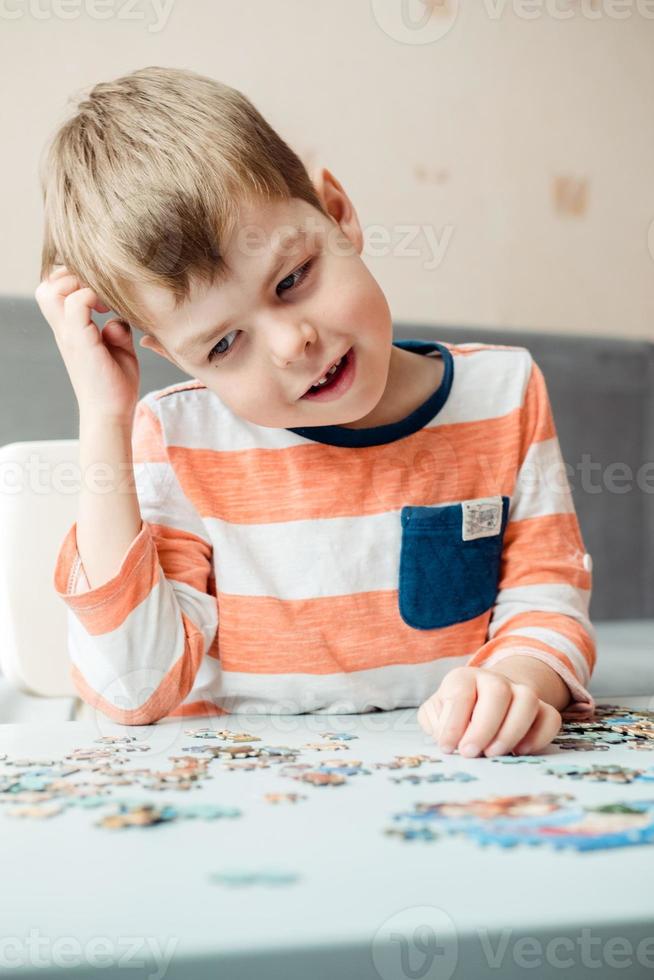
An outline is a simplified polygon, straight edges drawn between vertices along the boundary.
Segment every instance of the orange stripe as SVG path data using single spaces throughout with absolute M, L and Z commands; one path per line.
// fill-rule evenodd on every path
M 561 614 L 538 611 L 528 611 L 514 616 L 507 620 L 498 631 L 495 638 L 502 637 L 507 634 L 518 635 L 521 627 L 545 628 L 556 632 L 562 635 L 582 653 L 592 672 L 596 658 L 595 644 L 591 637 L 581 624 L 572 618 Z M 530 642 L 531 637 L 525 637 L 526 642 Z
M 536 584 L 562 583 L 586 590 L 591 588 L 592 575 L 582 565 L 585 550 L 580 532 L 577 518 L 574 513 L 549 515 L 510 522 L 507 526 L 505 535 L 500 585 L 501 589 Z
M 162 680 L 158 687 L 143 705 L 133 709 L 120 709 L 91 688 L 75 664 L 70 665 L 71 678 L 79 694 L 85 702 L 118 723 L 126 725 L 145 725 L 154 723 L 167 715 L 187 697 L 192 687 L 203 656 L 204 644 L 204 637 L 191 620 L 182 613 L 185 641 L 184 651 Z
M 155 399 L 159 400 L 170 395 L 186 391 L 206 388 L 205 384 L 197 380 L 193 380 L 186 382 L 181 382 L 167 387 L 155 395 Z
M 523 652 L 526 646 L 542 651 L 553 656 L 565 666 L 575 678 L 579 679 L 572 663 L 564 653 L 540 641 L 529 637 L 510 636 L 512 637 L 495 638 L 487 643 L 479 653 L 469 662 L 470 666 L 480 667 L 488 660 L 491 655 L 499 650 L 509 650 L 520 648 Z
M 439 630 L 421 630 L 410 627 L 398 616 L 398 592 L 394 590 L 293 601 L 225 594 L 219 594 L 220 622 L 220 659 L 223 670 L 267 674 L 302 673 L 318 675 L 371 669 L 388 665 L 407 665 L 428 662 L 445 657 L 469 656 L 486 640 L 490 611 L 472 620 Z
M 556 430 L 545 382 L 542 371 L 534 361 L 530 378 L 527 388 L 523 405 L 523 418 L 521 422 L 522 439 L 520 453 L 519 466 L 523 463 L 529 449 L 532 444 L 555 438 Z
M 206 653 L 206 656 L 218 660 L 220 659 L 220 629 L 217 628 L 212 642 Z M 212 590 L 211 594 L 215 594 L 215 590 Z
M 214 716 L 219 716 L 231 714 L 226 710 L 219 707 L 210 700 L 198 700 L 180 706 L 169 713 L 166 717 L 186 717 L 191 715 Z
M 159 419 L 148 405 L 144 403 L 138 403 L 134 418 L 132 430 L 132 451 L 133 463 L 152 462 L 168 462 L 168 459 L 162 427 Z
M 377 514 L 409 505 L 446 502 L 496 494 L 512 494 L 520 449 L 520 408 L 502 417 L 481 422 L 461 423 L 423 429 L 405 439 L 400 449 L 393 443 L 358 450 L 312 443 L 280 449 L 258 449 L 226 452 L 169 445 L 169 456 L 183 489 L 200 514 L 235 523 L 261 523 L 319 519 L 328 516 Z M 288 491 L 279 494 L 280 476 Z M 307 472 L 312 480 L 307 487 Z
M 193 533 L 163 525 L 150 522 L 159 561 L 166 577 L 183 582 L 203 593 L 215 594 L 215 584 L 212 559 L 213 548 L 211 544 Z
M 473 349 L 465 349 L 461 346 L 455 344 L 451 344 L 446 342 L 445 345 L 452 354 L 458 357 L 464 357 L 482 353 L 487 350 L 497 350 L 520 351 L 525 350 L 519 346 L 492 344 L 481 344 Z

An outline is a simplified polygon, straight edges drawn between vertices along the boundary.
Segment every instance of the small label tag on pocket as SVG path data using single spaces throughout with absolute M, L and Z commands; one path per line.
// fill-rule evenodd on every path
M 462 537 L 464 541 L 495 536 L 500 533 L 502 522 L 503 507 L 501 495 L 494 497 L 463 501 L 462 506 L 463 515 L 462 530 Z

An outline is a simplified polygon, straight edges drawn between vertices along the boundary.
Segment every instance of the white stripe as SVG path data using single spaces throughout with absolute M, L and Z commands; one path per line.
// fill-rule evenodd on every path
M 580 623 L 594 637 L 594 629 L 591 624 L 588 615 L 591 594 L 589 590 L 583 590 L 564 584 L 538 584 L 500 590 L 489 626 L 489 639 L 493 639 L 500 628 L 509 620 L 515 616 L 531 612 L 543 612 L 565 615 Z
M 460 656 L 443 658 L 426 663 L 403 665 L 390 665 L 358 671 L 319 675 L 302 673 L 282 674 L 257 674 L 221 670 L 218 682 L 211 688 L 195 686 L 183 703 L 191 703 L 201 698 L 210 700 L 231 713 L 260 712 L 276 714 L 319 713 L 352 713 L 370 711 L 376 707 L 383 710 L 420 705 L 435 693 L 447 673 L 456 667 L 464 666 L 471 652 L 462 652 Z
M 150 402 L 151 409 L 160 414 L 166 443 L 192 449 L 204 449 L 228 452 L 236 452 L 254 449 L 284 449 L 295 446 L 308 446 L 307 439 L 284 428 L 258 426 L 236 415 L 223 403 L 215 392 L 202 388 L 178 392 Z M 480 421 L 506 415 L 522 406 L 531 374 L 532 358 L 527 349 L 519 348 L 504 350 L 483 349 L 460 358 L 455 355 L 454 380 L 447 402 L 431 423 L 435 427 L 464 422 Z
M 193 534 L 209 542 L 209 538 L 201 518 L 183 491 L 173 468 L 170 463 L 145 461 L 134 464 L 134 476 L 137 495 L 142 519 L 152 523 L 161 524 Z
M 204 654 L 208 651 L 215 637 L 218 624 L 218 610 L 216 598 L 208 593 L 200 591 L 189 584 L 169 577 L 165 580 L 162 572 L 160 581 L 167 581 L 173 590 L 175 598 L 183 612 L 204 635 Z
M 509 516 L 510 520 L 522 520 L 547 515 L 574 512 L 574 506 L 564 463 L 557 437 L 532 444 L 519 471 L 511 504 Z
M 118 628 L 100 635 L 89 635 L 72 609 L 68 608 L 68 644 L 70 657 L 92 689 L 120 709 L 127 710 L 139 707 L 149 699 L 184 652 L 185 638 L 180 612 L 180 607 L 204 635 L 204 654 L 215 637 L 217 625 L 216 599 L 185 584 L 166 581 L 160 568 L 159 580 L 150 593 L 127 617 Z
M 450 395 L 445 405 L 434 421 L 439 426 L 482 421 L 507 415 L 523 405 L 533 363 L 530 353 L 521 347 L 511 350 L 481 350 L 477 353 L 458 357 L 454 354 L 454 380 Z
M 585 686 L 590 681 L 590 669 L 583 655 L 573 643 L 566 637 L 554 630 L 540 627 L 518 627 L 514 635 L 519 638 L 529 637 L 537 640 L 565 654 L 571 662 L 577 675 Z M 507 638 L 514 634 L 506 633 L 503 638 Z
M 194 680 L 192 688 L 188 695 L 180 704 L 186 705 L 199 700 L 205 700 L 214 701 L 214 695 L 221 683 L 222 668 L 219 661 L 215 657 L 204 656 Z
M 222 592 L 247 596 L 266 596 L 292 600 L 351 594 L 373 590 L 392 590 L 398 586 L 398 560 L 402 528 L 399 513 L 395 511 L 379 515 L 245 525 L 237 525 L 211 518 L 204 520 L 214 539 L 217 589 Z
M 318 598 L 397 589 L 402 535 L 400 509 L 380 514 L 277 522 L 265 524 L 236 524 L 207 516 L 203 521 L 213 540 L 217 591 L 246 596 L 263 596 L 292 600 Z M 425 506 L 443 507 L 459 501 Z M 457 530 L 451 529 L 452 539 L 457 541 Z M 434 567 L 434 575 L 441 573 L 440 567 Z M 428 571 L 425 586 L 429 588 Z
M 160 413 L 166 442 L 170 445 L 182 446 L 187 449 L 204 449 L 231 452 L 245 451 L 252 449 L 280 449 L 307 443 L 302 437 L 283 428 L 259 426 L 234 414 L 220 399 L 216 393 L 207 389 L 193 389 L 164 397 L 155 403 Z

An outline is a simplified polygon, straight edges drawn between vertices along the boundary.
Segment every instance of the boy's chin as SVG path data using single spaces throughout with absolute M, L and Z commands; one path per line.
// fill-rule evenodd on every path
M 249 417 L 240 413 L 236 413 L 252 424 L 262 427 L 280 429 L 319 427 L 323 426 L 356 424 L 357 418 L 352 419 L 349 415 L 342 417 L 333 412 L 314 412 L 311 418 L 299 412 L 290 413 L 287 418 L 274 421 L 269 417 L 263 418 Z

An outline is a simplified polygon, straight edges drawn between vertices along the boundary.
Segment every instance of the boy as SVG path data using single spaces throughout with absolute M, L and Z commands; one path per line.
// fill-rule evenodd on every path
M 591 573 L 569 491 L 542 373 L 524 348 L 392 340 L 392 319 L 385 297 L 360 257 L 364 240 L 354 208 L 340 183 L 323 167 L 310 181 L 303 164 L 240 92 L 192 72 L 151 66 L 95 88 L 54 137 L 44 174 L 45 240 L 37 300 L 56 337 L 80 406 L 80 464 L 85 475 L 99 463 L 112 479 L 96 492 L 83 481 L 78 518 L 61 545 L 54 585 L 68 608 L 72 676 L 81 697 L 119 723 L 148 724 L 164 717 L 260 710 L 282 713 L 364 711 L 419 705 L 419 721 L 444 750 L 472 755 L 540 751 L 559 731 L 563 709 L 579 716 L 595 706 L 586 688 L 596 657 L 588 613 Z M 143 331 L 140 343 L 179 366 L 192 380 L 138 397 L 139 371 L 130 327 Z M 91 310 L 120 314 L 99 333 Z

